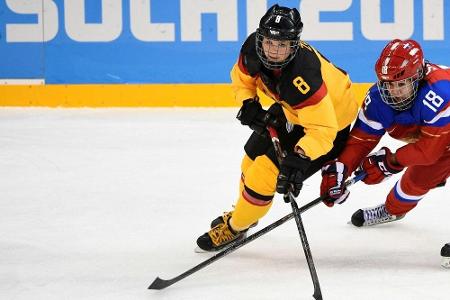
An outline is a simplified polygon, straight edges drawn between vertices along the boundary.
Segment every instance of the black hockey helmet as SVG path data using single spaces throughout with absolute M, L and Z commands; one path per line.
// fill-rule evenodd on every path
M 272 69 L 282 68 L 292 60 L 298 50 L 300 37 L 303 27 L 303 25 L 299 11 L 295 8 L 291 9 L 286 7 L 282 7 L 276 4 L 271 7 L 261 19 L 256 34 L 256 45 L 257 53 L 262 62 L 267 68 Z M 291 51 L 289 56 L 284 61 L 278 62 L 270 61 L 266 56 L 263 49 L 262 44 L 264 38 L 279 41 L 289 41 Z

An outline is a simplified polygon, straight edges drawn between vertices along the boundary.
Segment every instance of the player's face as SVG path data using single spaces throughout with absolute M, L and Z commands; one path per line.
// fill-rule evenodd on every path
M 270 61 L 275 62 L 277 63 L 282 62 L 287 59 L 292 52 L 291 42 L 287 40 L 275 40 L 264 37 L 262 43 L 263 50 L 265 55 Z
M 410 80 L 406 79 L 408 80 L 403 80 L 391 82 L 384 82 L 383 84 L 388 91 L 393 100 L 397 103 L 399 103 L 411 97 L 411 96 L 414 92 L 414 86 L 411 84 Z

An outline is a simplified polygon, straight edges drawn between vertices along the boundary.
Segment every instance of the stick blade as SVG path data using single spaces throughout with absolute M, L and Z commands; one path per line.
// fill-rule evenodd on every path
M 160 290 L 165 288 L 171 285 L 172 283 L 172 281 L 170 280 L 165 280 L 158 277 L 151 283 L 151 285 L 147 288 L 149 289 Z
M 319 292 L 315 291 L 314 290 L 313 298 L 317 300 L 323 300 L 322 295 L 320 291 Z

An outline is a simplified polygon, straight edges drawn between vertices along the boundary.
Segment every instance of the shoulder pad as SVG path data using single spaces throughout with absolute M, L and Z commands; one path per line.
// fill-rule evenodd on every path
M 432 85 L 422 88 L 424 91 L 419 91 L 417 101 L 420 108 L 421 113 L 420 114 L 425 124 L 429 125 L 442 126 L 450 123 L 450 91 L 450 81 L 441 81 L 440 84 L 436 82 Z
M 365 115 L 369 120 L 377 122 L 383 126 L 381 127 L 388 128 L 393 123 L 395 115 L 395 110 L 382 101 L 378 88 L 375 83 L 369 90 L 365 97 L 364 102 L 362 108 L 361 108 Z
M 262 67 L 262 64 L 256 52 L 256 43 L 255 41 L 256 37 L 256 33 L 252 33 L 247 39 L 244 43 L 241 49 L 242 63 L 244 67 L 245 67 L 247 71 L 252 77 L 259 73 Z
M 284 69 L 280 86 L 280 96 L 289 104 L 294 107 L 304 106 L 308 100 L 314 98 L 314 102 L 319 101 L 326 93 L 326 86 L 324 83 L 321 73 L 321 64 L 315 52 L 313 52 L 299 48 L 298 52 L 291 63 Z

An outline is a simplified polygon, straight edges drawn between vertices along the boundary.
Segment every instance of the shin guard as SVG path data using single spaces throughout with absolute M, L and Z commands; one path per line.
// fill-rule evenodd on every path
M 386 209 L 390 214 L 395 215 L 404 215 L 415 207 L 424 195 L 419 195 L 415 196 L 410 194 L 402 188 L 401 180 L 399 180 L 391 190 L 387 197 L 385 205 L 386 205 Z
M 234 230 L 242 230 L 247 228 L 252 224 L 256 222 L 268 212 L 272 204 L 272 200 L 275 192 L 276 180 L 278 173 L 278 169 L 267 156 L 258 156 L 255 160 L 248 168 L 245 173 L 244 186 L 235 207 L 230 224 Z

